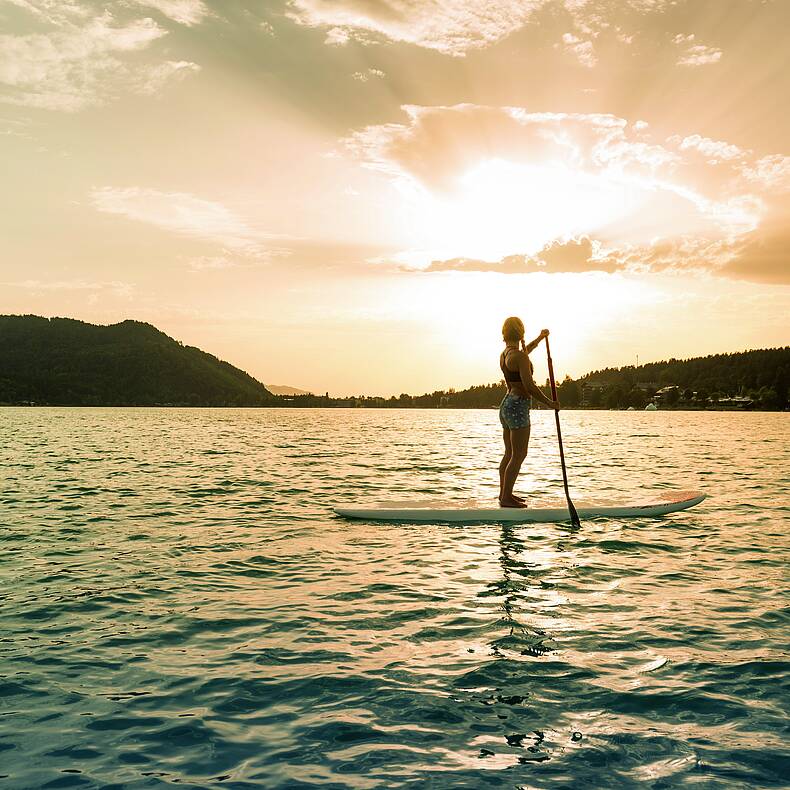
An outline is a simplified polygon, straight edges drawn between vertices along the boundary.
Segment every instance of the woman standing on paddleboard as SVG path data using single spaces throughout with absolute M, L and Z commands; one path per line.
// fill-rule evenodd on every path
M 503 323 L 502 334 L 506 345 L 499 362 L 508 390 L 500 406 L 499 414 L 502 426 L 505 451 L 499 468 L 500 478 L 499 502 L 501 507 L 527 507 L 525 501 L 513 493 L 513 488 L 523 462 L 527 455 L 530 432 L 530 407 L 532 396 L 550 408 L 560 410 L 559 401 L 553 401 L 546 397 L 533 380 L 533 367 L 527 355 L 550 333 L 544 328 L 537 338 L 526 345 L 524 341 L 525 329 L 522 321 L 516 317 L 510 317 Z

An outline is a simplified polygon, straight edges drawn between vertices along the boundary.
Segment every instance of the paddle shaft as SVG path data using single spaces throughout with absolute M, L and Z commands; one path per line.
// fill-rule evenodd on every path
M 568 482 L 560 424 L 559 411 L 555 410 L 556 425 L 565 493 L 571 520 L 574 526 L 580 526 L 578 514 L 570 498 Z M 557 401 L 557 393 L 553 366 L 548 337 L 545 338 L 547 353 L 549 375 L 553 401 Z

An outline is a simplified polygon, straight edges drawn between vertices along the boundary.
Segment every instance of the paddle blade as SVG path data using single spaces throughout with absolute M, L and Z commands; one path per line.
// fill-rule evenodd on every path
M 568 504 L 571 521 L 572 525 L 577 528 L 580 528 L 581 526 L 579 517 L 575 507 L 568 497 Z

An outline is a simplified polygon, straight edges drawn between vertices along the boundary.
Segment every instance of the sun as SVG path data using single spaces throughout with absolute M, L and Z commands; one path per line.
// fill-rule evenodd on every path
M 443 193 L 422 191 L 419 199 L 425 203 L 417 215 L 425 218 L 413 228 L 414 242 L 434 259 L 471 258 L 494 262 L 508 255 L 534 253 L 553 240 L 588 233 L 633 211 L 643 190 L 633 183 L 593 176 L 560 162 L 522 163 L 495 158 L 482 161 L 458 176 L 453 189 Z

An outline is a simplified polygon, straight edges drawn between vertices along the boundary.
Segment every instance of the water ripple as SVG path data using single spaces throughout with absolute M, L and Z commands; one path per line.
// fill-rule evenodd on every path
M 99 409 L 0 409 L 0 788 L 88 787 L 377 788 L 787 787 L 790 774 L 790 607 L 787 602 L 790 418 L 784 414 L 567 412 L 562 418 L 575 497 L 703 487 L 711 497 L 694 510 L 654 520 L 590 519 L 578 533 L 563 525 L 377 525 L 342 521 L 331 515 L 331 505 L 354 498 L 494 497 L 500 440 L 494 411 Z M 521 492 L 533 497 L 558 496 L 562 482 L 550 414 L 537 412 Z

